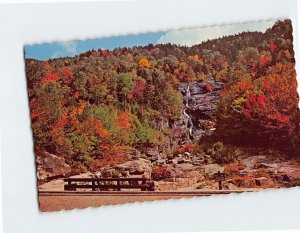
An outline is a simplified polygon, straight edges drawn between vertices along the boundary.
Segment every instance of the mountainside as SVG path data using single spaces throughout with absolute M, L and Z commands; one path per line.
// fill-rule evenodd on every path
M 33 133 L 40 180 L 63 175 L 77 174 L 89 171 L 102 171 L 107 165 L 112 166 L 138 159 L 150 161 L 154 167 L 151 172 L 158 177 L 166 172 L 161 164 L 169 162 L 184 163 L 188 160 L 193 164 L 214 162 L 220 164 L 230 164 L 239 156 L 273 150 L 271 154 L 299 156 L 300 143 L 298 98 L 291 20 L 279 21 L 264 33 L 256 32 L 246 32 L 209 41 L 190 47 L 167 44 L 127 48 L 117 48 L 112 51 L 100 49 L 86 52 L 76 56 L 43 61 L 26 59 L 26 72 Z

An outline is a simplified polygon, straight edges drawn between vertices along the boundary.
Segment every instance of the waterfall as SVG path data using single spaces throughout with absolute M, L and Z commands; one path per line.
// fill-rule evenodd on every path
M 184 108 L 183 113 L 188 119 L 187 127 L 189 128 L 189 133 L 188 138 L 190 141 L 193 136 L 193 123 L 191 117 L 187 114 L 186 110 L 188 109 L 189 105 L 189 99 L 191 98 L 190 94 L 190 90 L 188 89 L 190 89 L 189 85 L 187 85 L 187 89 L 186 90 L 185 95 L 187 98 L 186 103 Z

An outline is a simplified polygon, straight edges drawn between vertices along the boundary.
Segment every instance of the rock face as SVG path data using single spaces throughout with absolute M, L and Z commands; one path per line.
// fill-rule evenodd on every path
M 155 182 L 156 189 L 161 191 L 172 190 L 189 189 L 193 189 L 192 187 L 200 182 L 204 181 L 205 177 L 201 168 L 197 166 L 195 166 L 191 164 L 180 164 L 172 165 L 174 164 L 169 164 L 164 166 L 167 170 L 171 177 L 158 181 Z
M 239 171 L 235 178 L 230 181 L 230 182 L 238 187 L 243 188 L 263 188 L 288 187 L 300 185 L 300 163 L 292 160 L 287 161 L 283 158 L 275 158 L 271 156 L 263 155 L 258 155 L 256 156 L 243 156 L 238 158 L 239 162 L 245 165 L 245 168 Z
M 41 152 L 43 153 L 39 153 L 39 155 L 36 161 L 38 166 L 37 167 L 37 174 L 38 178 L 40 181 L 53 178 L 60 176 L 63 176 L 71 172 L 71 167 L 67 164 L 65 163 L 65 159 L 49 153 L 47 152 Z
M 222 82 L 215 81 L 212 77 L 205 82 L 203 81 L 195 81 L 187 83 L 182 84 L 179 89 L 183 96 L 183 100 L 185 107 L 183 113 L 181 117 L 181 125 L 184 125 L 186 127 L 181 127 L 181 131 L 185 131 L 189 135 L 189 139 L 193 139 L 198 140 L 202 136 L 206 134 L 211 134 L 215 130 L 214 125 L 214 119 L 216 112 L 218 103 L 220 99 L 220 93 L 226 85 Z
M 216 109 L 219 99 L 219 92 L 224 89 L 224 84 L 225 83 L 216 81 L 212 78 L 211 78 L 206 82 L 200 81 L 195 81 L 187 83 L 182 84 L 180 88 L 181 93 L 184 95 L 184 102 L 188 102 L 189 108 L 188 106 L 189 111 L 198 111 L 203 115 L 207 115 L 205 116 L 210 117 L 215 113 Z M 189 86 L 190 95 L 190 99 L 186 97 L 186 91 L 188 86 Z M 207 87 L 210 86 L 209 88 Z
M 300 166 L 299 162 L 296 162 L 292 160 L 286 162 L 285 159 L 274 158 L 269 156 L 264 155 L 260 155 L 256 156 L 247 157 L 247 156 L 239 158 L 242 163 L 246 165 L 245 169 L 240 172 L 243 173 L 247 173 L 256 176 L 258 171 L 268 173 L 271 178 L 280 182 L 289 182 L 295 184 L 300 184 Z
M 149 160 L 142 159 L 138 159 L 138 160 L 127 161 L 127 162 L 117 165 L 114 166 L 114 168 L 120 172 L 122 174 L 129 173 L 129 175 L 142 175 L 147 178 L 150 178 L 151 170 L 151 164 Z
M 204 165 L 205 172 L 206 176 L 207 174 L 209 178 L 213 178 L 214 174 L 218 172 L 219 172 L 223 173 L 224 171 L 224 167 L 221 166 L 217 164 L 207 164 L 209 165 Z

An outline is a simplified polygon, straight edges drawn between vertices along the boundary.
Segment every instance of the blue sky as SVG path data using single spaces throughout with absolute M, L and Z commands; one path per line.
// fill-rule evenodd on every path
M 26 58 L 34 58 L 40 60 L 46 60 L 50 58 L 55 58 L 67 56 L 73 56 L 92 49 L 107 49 L 111 50 L 117 47 L 124 47 L 141 46 L 149 44 L 163 44 L 168 43 L 191 46 L 200 43 L 209 39 L 213 39 L 246 31 L 259 31 L 263 32 L 274 24 L 276 20 L 269 20 L 267 21 L 253 22 L 236 24 L 232 24 L 215 26 L 196 28 L 189 28 L 177 30 L 172 30 L 164 32 L 148 33 L 133 35 L 104 38 L 97 39 L 79 40 L 39 44 L 29 45 L 25 46 L 25 54 Z

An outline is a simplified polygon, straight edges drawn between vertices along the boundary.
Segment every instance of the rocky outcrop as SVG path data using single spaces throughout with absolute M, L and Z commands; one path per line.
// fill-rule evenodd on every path
M 217 105 L 219 101 L 220 97 L 220 91 L 224 89 L 224 87 L 225 87 L 223 82 L 215 81 L 212 77 L 205 82 L 203 81 L 195 81 L 187 83 L 185 83 L 180 86 L 180 90 L 181 92 L 184 96 L 184 102 L 188 102 L 188 107 L 189 111 L 198 111 L 202 116 L 211 117 L 215 114 Z M 190 95 L 190 99 L 186 97 L 186 91 L 188 86 L 189 86 Z
M 275 157 L 268 155 L 258 155 L 256 156 L 243 156 L 238 158 L 239 162 L 244 165 L 245 168 L 237 172 L 233 178 L 229 181 L 238 187 L 243 188 L 265 188 L 286 187 L 290 187 L 300 185 L 300 163 L 292 160 L 286 161 L 285 162 L 286 158 L 281 158 Z
M 151 170 L 151 162 L 148 160 L 143 159 L 139 159 L 137 160 L 127 161 L 127 162 L 117 165 L 114 166 L 114 168 L 122 174 L 134 175 L 141 175 L 147 178 L 150 178 Z
M 224 167 L 221 166 L 217 164 L 207 164 L 209 165 L 204 165 L 205 173 L 209 178 L 213 178 L 215 173 L 221 172 L 222 174 L 224 171 Z
M 300 184 L 300 163 L 292 160 L 286 161 L 286 159 L 284 158 L 275 158 L 269 155 L 259 155 L 257 156 L 246 156 L 238 158 L 246 167 L 245 169 L 241 171 L 241 173 L 245 173 L 254 174 L 258 171 L 264 171 L 270 175 L 272 177 L 281 177 L 282 181 L 297 182 Z
M 188 135 L 188 139 L 193 139 L 197 140 L 201 138 L 204 134 L 211 134 L 215 129 L 215 117 L 217 109 L 217 105 L 220 99 L 220 92 L 224 89 L 225 85 L 223 82 L 215 81 L 212 77 L 205 82 L 203 81 L 195 81 L 181 84 L 179 89 L 183 96 L 183 100 L 185 107 L 180 119 L 180 129 Z
M 40 181 L 47 180 L 61 176 L 63 176 L 71 172 L 71 167 L 67 164 L 65 163 L 65 159 L 47 152 L 39 152 L 39 154 L 36 161 L 37 163 L 37 172 L 38 180 Z

